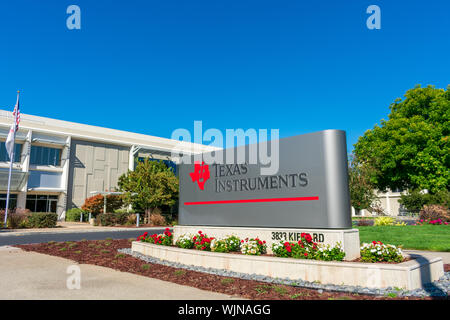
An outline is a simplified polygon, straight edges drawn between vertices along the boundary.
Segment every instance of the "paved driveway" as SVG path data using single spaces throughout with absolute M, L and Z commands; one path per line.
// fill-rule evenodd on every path
M 133 274 L 116 271 L 105 267 L 81 264 L 77 264 L 67 259 L 31 252 L 25 252 L 18 248 L 6 247 L 0 247 L 0 299 L 56 299 L 60 300 L 73 299 L 101 300 L 106 299 L 145 299 L 170 300 L 174 299 L 181 300 L 225 300 L 234 298 L 227 295 L 211 292 Z M 70 265 L 80 268 L 80 289 L 67 289 L 67 281 L 69 277 L 74 277 L 75 272 L 66 273 Z M 68 282 L 73 285 L 78 282 Z

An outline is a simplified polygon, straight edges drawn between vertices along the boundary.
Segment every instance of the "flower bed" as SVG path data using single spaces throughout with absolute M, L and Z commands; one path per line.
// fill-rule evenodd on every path
M 165 246 L 148 243 L 141 241 L 133 241 L 132 246 L 132 252 L 137 253 L 177 266 L 187 266 L 210 270 L 216 270 L 222 274 L 231 272 L 249 276 L 277 278 L 293 281 L 319 282 L 328 285 L 341 285 L 374 288 L 381 288 L 396 287 L 408 290 L 414 290 L 421 287 L 426 283 L 435 281 L 443 275 L 443 265 L 442 258 L 435 258 L 429 259 L 419 258 L 399 263 L 377 263 L 334 261 L 324 261 L 309 259 L 298 259 L 277 257 L 273 255 L 265 255 L 233 254 L 200 250 L 188 250 L 174 246 Z
M 449 223 L 445 221 L 443 221 L 439 218 L 440 219 L 433 219 L 435 220 L 430 219 L 426 220 L 422 219 L 418 220 L 415 225 L 449 225 Z
M 163 234 L 156 234 L 150 235 L 146 232 L 137 238 L 138 241 L 160 245 L 173 246 L 185 249 L 193 249 L 203 251 L 209 251 L 221 253 L 239 252 L 245 255 L 265 255 L 267 252 L 267 246 L 266 241 L 261 241 L 258 237 L 254 238 L 248 238 L 241 240 L 237 236 L 233 235 L 220 239 L 210 237 L 201 231 L 194 235 L 186 234 L 179 237 L 175 244 L 173 242 L 173 235 L 167 227 Z M 319 244 L 312 240 L 312 236 L 308 233 L 301 233 L 301 239 L 296 242 L 289 242 L 281 241 L 272 243 L 272 251 L 274 256 L 278 257 L 327 261 L 344 261 L 345 254 L 340 243 L 334 246 Z M 384 244 L 379 241 L 373 241 L 372 243 L 361 246 L 361 261 L 373 263 L 378 262 L 390 262 L 398 263 L 404 261 L 405 259 L 400 248 L 393 245 Z
M 366 262 L 401 262 L 405 259 L 400 248 L 393 245 L 388 244 L 384 244 L 380 241 L 374 241 L 369 244 L 365 242 L 361 248 L 361 261 Z

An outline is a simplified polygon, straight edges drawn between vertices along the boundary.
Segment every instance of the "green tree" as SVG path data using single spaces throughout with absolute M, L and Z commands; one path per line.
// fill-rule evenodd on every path
M 433 193 L 443 190 L 448 190 L 450 178 L 450 143 L 449 139 L 450 121 L 450 84 L 446 90 L 428 86 L 424 88 L 417 86 L 413 89 L 407 91 L 403 100 L 398 98 L 390 106 L 390 112 L 388 120 L 381 120 L 380 125 L 375 125 L 373 129 L 366 131 L 354 146 L 355 157 L 359 165 L 373 168 L 370 179 L 379 190 L 394 189 L 426 189 Z
M 354 157 L 353 155 L 349 161 L 349 166 L 348 170 L 349 176 L 349 185 L 351 204 L 356 210 L 369 209 L 371 212 L 372 205 L 376 203 L 377 197 L 375 192 L 375 188 L 373 184 L 370 180 L 371 173 L 370 172 L 370 168 L 366 166 L 363 166 L 354 161 Z
M 129 171 L 118 178 L 118 184 L 120 191 L 124 192 L 123 199 L 126 204 L 130 204 L 137 207 L 145 209 L 146 222 L 150 221 L 150 215 L 162 206 L 171 206 L 175 204 L 178 197 L 179 182 L 172 169 L 167 167 L 162 161 L 150 161 L 148 159 L 139 163 L 134 171 Z

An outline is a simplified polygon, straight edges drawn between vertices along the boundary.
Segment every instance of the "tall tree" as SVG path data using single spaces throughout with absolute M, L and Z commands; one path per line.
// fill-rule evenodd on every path
M 147 223 L 150 220 L 150 215 L 158 208 L 162 206 L 171 206 L 175 204 L 178 197 L 179 182 L 172 169 L 167 167 L 162 161 L 149 161 L 148 159 L 138 164 L 134 171 L 129 171 L 118 178 L 118 183 L 119 189 L 124 192 L 123 196 L 124 202 L 144 209 Z
M 349 166 L 348 170 L 349 174 L 349 185 L 351 205 L 357 210 L 367 209 L 371 212 L 373 207 L 377 202 L 377 196 L 375 192 L 375 186 L 371 183 L 370 178 L 371 173 L 370 171 L 370 167 L 360 165 L 354 161 L 354 155 L 349 160 Z
M 355 145 L 354 153 L 359 164 L 373 168 L 371 180 L 380 190 L 393 189 L 426 189 L 433 193 L 449 189 L 450 175 L 450 142 L 449 138 L 450 124 L 450 85 L 445 89 L 437 89 L 433 86 L 422 87 L 418 86 L 407 91 L 403 100 L 398 98 L 390 106 L 390 112 L 388 120 L 383 120 L 372 129 L 365 132 Z

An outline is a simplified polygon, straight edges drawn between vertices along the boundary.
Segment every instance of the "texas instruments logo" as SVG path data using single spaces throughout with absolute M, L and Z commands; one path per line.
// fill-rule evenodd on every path
M 200 165 L 200 161 L 196 161 L 194 165 L 194 172 L 190 173 L 189 174 L 192 180 L 192 182 L 197 182 L 198 185 L 201 190 L 204 190 L 204 186 L 206 182 L 210 177 L 209 165 L 205 165 L 203 161 Z

